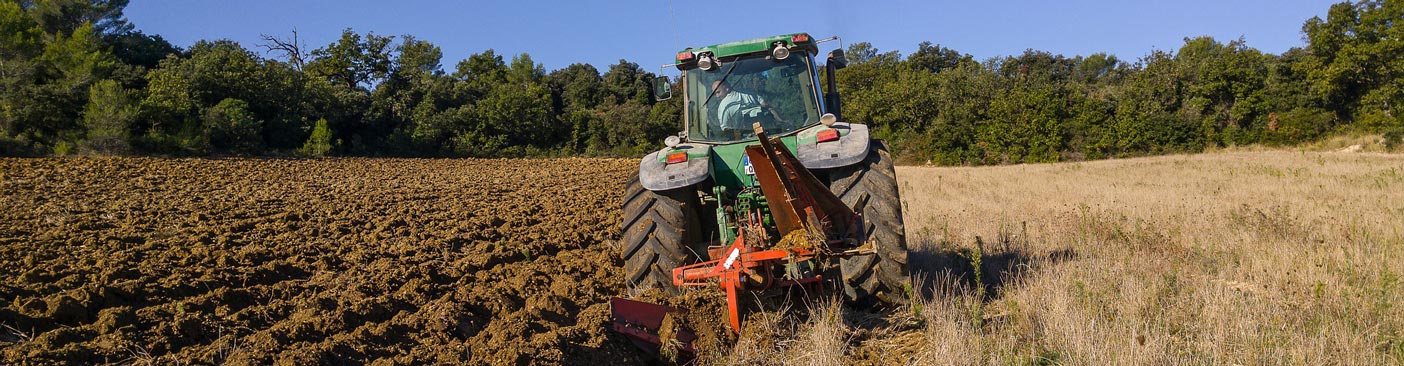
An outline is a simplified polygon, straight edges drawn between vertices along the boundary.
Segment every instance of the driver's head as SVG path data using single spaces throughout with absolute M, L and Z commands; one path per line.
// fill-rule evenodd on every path
M 712 83 L 712 89 L 717 97 L 723 97 L 731 91 L 731 88 L 725 83 L 721 80 L 717 80 Z

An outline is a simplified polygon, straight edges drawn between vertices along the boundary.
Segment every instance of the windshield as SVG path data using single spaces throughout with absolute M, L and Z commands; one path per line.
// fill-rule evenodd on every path
M 689 121 L 688 131 L 690 140 L 719 142 L 736 141 L 754 138 L 753 123 L 760 122 L 768 134 L 775 135 L 786 133 L 817 122 L 819 117 L 817 101 L 814 95 L 814 80 L 806 54 L 799 52 L 784 60 L 774 61 L 762 55 L 725 62 L 709 71 L 694 68 L 685 72 Z

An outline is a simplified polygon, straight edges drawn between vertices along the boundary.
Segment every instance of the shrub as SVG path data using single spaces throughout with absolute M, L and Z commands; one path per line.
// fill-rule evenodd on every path
M 83 123 L 86 128 L 86 138 L 78 144 L 81 151 L 92 153 L 101 154 L 128 154 L 131 150 L 128 129 L 137 116 L 138 110 L 129 93 L 114 80 L 102 80 L 91 86 L 89 92 L 89 102 L 83 111 Z
M 72 144 L 67 141 L 59 141 L 54 145 L 53 150 L 53 154 L 56 156 L 67 156 L 73 153 L 74 148 L 73 144 Z
M 1383 133 L 1383 142 L 1386 148 L 1390 151 L 1394 151 L 1404 145 L 1404 129 L 1394 129 Z
M 205 112 L 204 118 L 206 134 L 213 148 L 223 152 L 246 153 L 256 153 L 262 149 L 263 143 L 260 133 L 262 125 L 262 121 L 257 120 L 249 110 L 249 105 L 241 99 L 227 98 Z
M 1269 116 L 1270 129 L 1266 132 L 1266 142 L 1273 144 L 1294 144 L 1316 139 L 1326 135 L 1334 126 L 1336 121 L 1334 113 L 1316 108 L 1296 108 L 1280 115 L 1276 114 Z
M 322 118 L 316 122 L 312 132 L 302 147 L 299 152 L 305 156 L 320 157 L 325 156 L 332 150 L 332 134 L 329 128 L 326 119 Z

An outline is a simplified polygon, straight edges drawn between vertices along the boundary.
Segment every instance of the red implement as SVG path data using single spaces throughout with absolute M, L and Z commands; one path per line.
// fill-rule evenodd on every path
M 743 232 L 735 242 L 722 253 L 724 257 L 714 260 L 677 268 L 673 272 L 673 282 L 675 286 L 710 286 L 719 285 L 726 291 L 728 307 L 728 322 L 735 331 L 741 332 L 739 294 L 741 290 L 756 291 L 822 282 L 822 277 L 813 273 L 790 280 L 776 279 L 774 273 L 775 265 L 788 265 L 798 267 L 801 262 L 807 262 L 813 259 L 813 252 L 804 248 L 758 250 L 746 244 L 746 236 Z
M 614 330 L 630 337 L 640 348 L 648 350 L 657 350 L 663 343 L 659 333 L 665 318 L 669 313 L 683 314 L 686 310 L 660 305 L 618 298 L 611 298 L 611 310 L 613 314 L 612 326 Z M 689 354 L 695 354 L 693 343 L 697 337 L 689 330 L 680 327 L 673 330 L 673 336 L 681 345 L 677 348 Z

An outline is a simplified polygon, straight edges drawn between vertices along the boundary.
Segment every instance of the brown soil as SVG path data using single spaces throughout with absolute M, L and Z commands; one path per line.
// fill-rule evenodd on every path
M 347 364 L 631 364 L 640 362 L 630 342 L 608 331 L 608 298 L 625 292 L 617 257 L 609 241 L 619 225 L 619 189 L 636 164 L 633 160 L 428 160 L 392 159 L 270 160 L 75 159 L 0 159 L 0 334 L 0 364 L 87 364 L 120 363 L 272 365 Z

